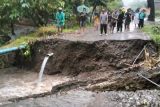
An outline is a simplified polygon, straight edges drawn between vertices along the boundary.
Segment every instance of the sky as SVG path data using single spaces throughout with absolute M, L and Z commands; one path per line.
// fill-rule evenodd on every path
M 125 7 L 128 7 L 135 8 L 145 6 L 145 4 L 144 3 L 148 1 L 146 0 L 122 0 Z M 137 6 L 138 7 L 136 7 L 136 6 Z

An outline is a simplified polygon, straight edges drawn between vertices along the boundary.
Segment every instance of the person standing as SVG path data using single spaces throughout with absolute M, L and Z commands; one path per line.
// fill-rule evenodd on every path
M 102 9 L 102 11 L 100 15 L 100 35 L 102 36 L 104 30 L 105 35 L 109 35 L 107 33 L 107 26 L 108 20 L 108 16 L 107 12 L 104 11 L 106 10 Z
M 83 12 L 80 13 L 79 21 L 80 27 L 80 33 L 84 33 L 85 29 L 85 28 L 87 17 L 86 9 L 84 8 L 83 7 Z
M 114 11 L 115 12 L 112 12 L 111 25 L 111 33 L 114 33 L 114 29 L 115 29 L 118 17 L 118 12 Z
M 95 31 L 98 31 L 99 26 L 100 22 L 99 16 L 98 13 L 95 13 L 94 19 L 93 17 Z
M 118 31 L 122 32 L 123 26 L 124 12 L 123 14 L 122 10 L 120 10 L 120 14 L 118 15 L 117 24 L 117 32 L 120 32 Z
M 132 18 L 132 16 L 129 10 L 130 9 L 128 9 L 125 15 L 125 30 L 129 31 L 130 29 L 130 25 Z
M 58 12 L 56 14 L 56 19 L 57 23 L 58 33 L 62 33 L 63 31 L 63 30 L 65 23 L 65 13 L 63 12 L 61 6 L 58 10 Z
M 135 12 L 134 17 L 134 19 L 135 29 L 139 23 L 139 12 L 138 8 Z
M 111 24 L 112 20 L 112 12 L 110 10 L 108 13 L 108 33 L 110 33 L 111 35 L 112 31 L 112 22 Z
M 144 26 L 144 19 L 146 16 L 144 8 L 139 14 L 139 28 L 143 28 Z

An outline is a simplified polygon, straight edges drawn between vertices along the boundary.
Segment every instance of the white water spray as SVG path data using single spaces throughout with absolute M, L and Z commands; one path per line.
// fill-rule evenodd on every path
M 53 53 L 49 53 L 51 54 L 47 54 L 47 55 L 44 59 L 39 73 L 38 83 L 40 83 L 42 80 L 43 75 L 45 67 L 49 58 L 49 57 L 53 56 Z

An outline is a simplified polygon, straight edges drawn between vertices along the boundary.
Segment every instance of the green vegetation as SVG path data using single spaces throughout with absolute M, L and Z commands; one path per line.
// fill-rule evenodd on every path
M 32 33 L 28 35 L 23 35 L 16 39 L 17 40 L 12 40 L 8 43 L 4 45 L 1 47 L 0 48 L 0 49 L 12 47 L 21 45 L 22 44 L 28 44 L 29 42 L 33 42 L 37 40 L 37 39 L 44 38 L 50 36 L 55 36 L 57 31 L 55 27 L 53 26 L 49 26 L 45 27 L 41 27 L 34 33 Z M 75 32 L 78 28 L 78 26 L 75 26 L 75 27 L 69 29 L 65 29 L 64 32 L 64 33 L 68 33 Z
M 66 15 L 66 19 L 67 23 L 68 21 L 72 22 L 77 23 L 77 14 L 78 16 L 77 7 L 80 5 L 84 3 L 86 5 L 91 8 L 92 8 L 91 13 L 93 14 L 97 7 L 100 6 L 108 7 L 112 9 L 118 8 L 120 3 L 121 0 L 1 0 L 0 3 L 0 24 L 1 30 L 0 28 L 0 33 L 4 32 L 3 28 L 4 29 L 10 30 L 10 31 L 13 35 L 15 34 L 14 29 L 14 24 L 16 24 L 19 20 L 23 20 L 23 18 L 26 18 L 30 20 L 34 25 L 38 27 L 45 26 L 48 24 L 49 20 L 50 19 L 55 20 L 55 13 L 57 12 L 57 8 L 59 7 L 63 7 Z M 73 25 L 75 24 L 70 24 Z M 73 27 L 72 25 L 71 27 Z M 118 7 L 117 6 L 118 4 Z M 74 20 L 71 20 L 72 19 Z
M 5 43 L 1 38 L 0 41 L 0 46 L 4 44 Z
M 10 41 L 10 42 L 5 45 L 2 46 L 1 49 L 6 48 L 17 46 L 18 46 L 22 44 L 26 44 L 30 42 L 31 41 L 37 40 L 38 39 L 38 35 L 37 37 L 36 33 L 32 33 L 34 34 L 30 34 L 26 36 L 22 36 L 18 38 L 15 40 Z
M 146 25 L 143 29 L 144 32 L 148 34 L 151 38 L 153 40 L 158 44 L 160 44 L 160 25 Z
M 113 1 L 108 3 L 108 8 L 111 10 L 120 9 L 118 8 L 122 7 L 122 5 L 123 5 L 121 0 L 113 0 Z
M 155 12 L 156 17 L 159 18 L 160 18 L 160 10 L 157 9 Z
M 53 18 L 51 16 L 53 15 L 54 11 L 57 7 L 62 5 L 63 3 L 63 1 L 61 0 L 1 0 L 0 3 L 0 26 L 1 28 L 10 29 L 10 30 L 13 35 L 15 34 L 14 29 L 14 24 L 21 19 L 25 18 L 29 19 L 33 22 L 35 26 L 42 26 L 47 25 L 48 21 L 49 18 Z
M 34 41 L 42 37 L 48 36 L 57 34 L 56 33 L 56 28 L 52 26 L 47 25 L 55 23 L 55 16 L 58 7 L 62 7 L 64 10 L 66 17 L 66 23 L 64 33 L 73 32 L 78 29 L 78 22 L 77 24 L 79 13 L 78 15 L 77 8 L 78 6 L 84 3 L 85 5 L 91 9 L 89 16 L 90 17 L 92 16 L 97 7 L 101 7 L 99 9 L 103 7 L 108 8 L 112 10 L 121 6 L 121 0 L 0 0 L 0 35 L 6 35 L 10 34 L 15 35 L 15 25 L 24 19 L 26 19 L 30 21 L 34 26 L 38 28 L 38 30 L 34 33 L 27 35 L 22 35 L 14 40 L 12 40 L 8 43 L 1 47 L 2 48 L 17 46 L 21 44 L 26 44 L 31 41 Z M 1 40 L 0 39 L 0 44 L 4 44 L 5 43 Z M 89 21 L 88 20 L 88 25 L 90 25 Z

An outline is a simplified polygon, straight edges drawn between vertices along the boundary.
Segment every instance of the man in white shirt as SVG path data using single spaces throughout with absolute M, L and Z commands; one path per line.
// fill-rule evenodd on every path
M 102 11 L 100 15 L 100 35 L 102 36 L 104 30 L 105 35 L 107 35 L 107 28 L 108 20 L 108 16 L 107 11 L 106 13 L 104 9 L 102 9 Z

